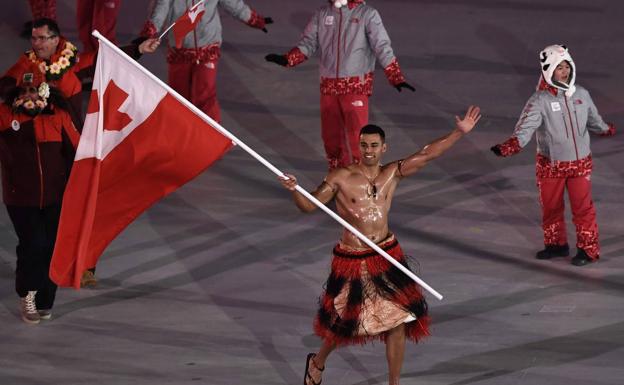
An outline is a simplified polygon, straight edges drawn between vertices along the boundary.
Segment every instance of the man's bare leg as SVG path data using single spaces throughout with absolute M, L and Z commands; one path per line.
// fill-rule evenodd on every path
M 325 363 L 327 358 L 331 352 L 335 349 L 335 344 L 324 341 L 320 349 L 312 359 L 308 368 L 308 371 L 313 380 L 316 384 L 320 383 L 322 376 L 322 371 L 325 367 Z M 311 385 L 309 380 L 304 383 Z
M 401 370 L 403 363 L 406 339 L 405 330 L 405 324 L 401 324 L 388 332 L 388 335 L 386 339 L 386 351 L 389 373 L 389 385 L 399 385 Z
M 335 348 L 335 345 L 336 344 L 324 341 L 319 351 L 314 358 L 314 361 L 316 365 L 320 368 L 324 368 L 326 360 L 329 355 Z

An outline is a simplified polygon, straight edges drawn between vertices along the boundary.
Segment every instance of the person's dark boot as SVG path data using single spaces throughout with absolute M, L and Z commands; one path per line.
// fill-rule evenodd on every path
M 571 263 L 576 266 L 584 266 L 591 263 L 595 262 L 599 259 L 597 258 L 592 259 L 584 250 L 579 248 L 576 255 L 572 260 Z
M 566 244 L 562 245 L 545 245 L 545 249 L 542 250 L 536 253 L 536 258 L 541 260 L 550 259 L 554 257 L 565 257 L 569 255 L 569 246 Z

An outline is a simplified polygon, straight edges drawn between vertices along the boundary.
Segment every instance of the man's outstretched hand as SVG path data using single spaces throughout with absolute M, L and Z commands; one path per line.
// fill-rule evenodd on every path
M 265 25 L 272 24 L 273 24 L 274 21 L 273 20 L 271 17 L 265 17 L 264 20 Z M 263 27 L 262 30 L 263 32 L 268 33 L 268 31 L 266 27 Z
M 283 176 L 278 176 L 278 179 L 283 186 L 289 190 L 294 191 L 295 191 L 297 184 L 297 180 L 293 175 L 284 173 Z
M 408 89 L 413 92 L 415 92 L 415 88 L 406 82 L 402 82 L 400 83 L 395 85 L 395 87 L 397 90 L 397 91 L 401 92 L 403 88 Z
M 474 106 L 470 105 L 465 115 L 462 120 L 459 116 L 455 116 L 456 128 L 465 133 L 470 132 L 481 118 L 480 109 L 478 106 Z
M 283 55 L 273 54 L 273 53 L 265 56 L 265 60 L 269 62 L 272 62 L 282 66 L 287 66 L 288 64 L 288 59 Z

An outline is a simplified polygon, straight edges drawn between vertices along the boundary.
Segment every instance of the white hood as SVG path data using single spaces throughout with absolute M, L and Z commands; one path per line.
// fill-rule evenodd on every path
M 570 55 L 566 46 L 562 45 L 552 45 L 543 49 L 540 53 L 540 62 L 543 79 L 551 86 L 564 91 L 567 97 L 571 97 L 574 93 L 576 89 L 575 85 L 576 71 L 575 64 Z M 558 65 L 563 61 L 567 61 L 571 68 L 570 76 L 568 84 L 553 81 L 553 74 Z

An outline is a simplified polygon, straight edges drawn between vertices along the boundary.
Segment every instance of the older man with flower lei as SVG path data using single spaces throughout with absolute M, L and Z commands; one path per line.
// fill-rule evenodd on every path
M 93 52 L 83 54 L 79 53 L 77 47 L 62 36 L 57 23 L 53 20 L 45 18 L 34 20 L 31 35 L 31 43 L 32 49 L 24 53 L 15 65 L 9 69 L 5 75 L 0 79 L 0 95 L 6 100 L 6 91 L 21 82 L 21 77 L 30 76 L 32 65 L 36 65 L 39 72 L 43 74 L 47 83 L 59 89 L 64 97 L 68 99 L 70 107 L 70 112 L 76 126 L 81 130 L 83 121 L 81 92 L 82 90 L 82 78 L 92 76 L 95 60 L 97 53 Z M 142 40 L 140 44 L 132 44 L 123 48 L 131 57 L 139 58 L 141 54 L 154 52 L 160 43 L 155 39 Z

